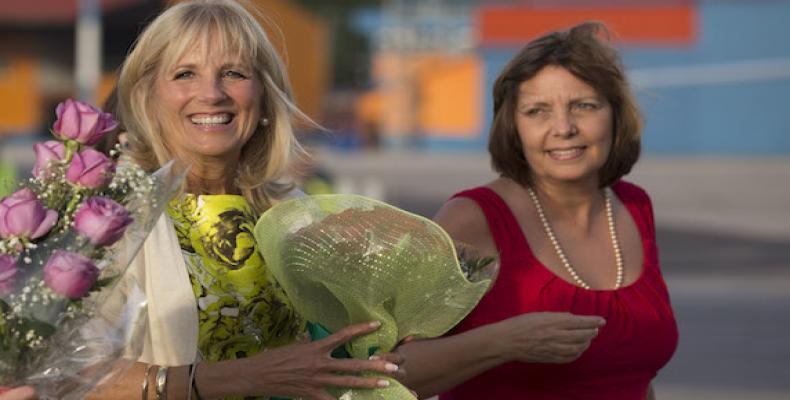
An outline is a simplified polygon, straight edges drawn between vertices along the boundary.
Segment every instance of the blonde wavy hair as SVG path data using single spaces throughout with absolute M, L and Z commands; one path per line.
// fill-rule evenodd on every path
M 178 4 L 161 13 L 140 35 L 122 67 L 118 83 L 118 115 L 127 130 L 130 144 L 129 154 L 132 159 L 149 171 L 155 170 L 176 156 L 165 140 L 163 122 L 157 117 L 155 85 L 157 75 L 171 67 L 196 46 L 207 56 L 209 51 L 235 55 L 253 70 L 262 87 L 261 116 L 269 120 L 267 125 L 256 124 L 254 133 L 242 149 L 234 183 L 253 208 L 259 213 L 270 207 L 273 201 L 295 187 L 286 175 L 292 158 L 305 155 L 293 132 L 293 125 L 297 120 L 315 124 L 295 105 L 285 67 L 263 28 L 244 7 L 232 0 L 195 0 Z

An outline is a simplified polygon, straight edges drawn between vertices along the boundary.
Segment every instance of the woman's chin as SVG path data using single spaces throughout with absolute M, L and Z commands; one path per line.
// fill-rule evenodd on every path
M 226 146 L 206 146 L 194 147 L 186 151 L 189 157 L 194 159 L 193 161 L 198 163 L 202 160 L 212 160 L 209 162 L 222 162 L 233 163 L 237 162 L 240 154 L 241 153 L 233 148 Z
M 594 169 L 574 170 L 566 169 L 561 171 L 553 171 L 552 173 L 544 174 L 534 177 L 538 180 L 553 181 L 557 183 L 578 184 L 582 184 L 588 182 L 598 181 L 599 177 L 599 169 Z

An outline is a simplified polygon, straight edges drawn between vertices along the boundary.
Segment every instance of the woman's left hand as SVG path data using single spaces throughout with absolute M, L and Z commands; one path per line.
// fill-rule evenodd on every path
M 402 363 L 404 359 L 395 353 L 382 354 L 380 360 L 336 359 L 331 357 L 331 351 L 355 338 L 375 331 L 381 325 L 377 323 L 362 323 L 346 327 L 325 338 L 312 342 L 291 345 L 275 348 L 243 359 L 223 361 L 214 363 L 203 363 L 197 374 L 202 383 L 201 392 L 205 397 L 219 397 L 229 395 L 261 395 L 287 397 L 299 397 L 314 400 L 333 400 L 327 389 L 333 387 L 373 389 L 387 387 L 390 382 L 377 376 L 357 376 L 351 374 L 363 372 L 373 372 L 393 376 L 397 375 L 398 365 L 384 360 L 391 360 Z
M 404 368 L 402 366 L 406 360 L 403 355 L 397 352 L 391 352 L 389 353 L 377 353 L 370 357 L 369 359 L 374 361 L 381 360 L 397 365 L 399 369 L 391 374 L 392 377 L 399 381 L 403 381 L 406 377 L 406 373 Z
M 392 352 L 386 353 L 377 353 L 370 357 L 370 360 L 382 360 L 396 365 L 400 368 L 390 375 L 400 382 L 404 382 L 406 375 L 406 370 L 402 367 L 406 360 L 404 355 L 398 350 L 401 345 L 411 342 L 414 338 L 411 336 L 407 336 L 400 341 Z M 412 391 L 415 395 L 416 398 L 417 396 L 416 392 Z
M 0 400 L 34 400 L 38 398 L 33 388 L 28 386 L 21 386 L 23 387 L 11 388 L 0 387 Z

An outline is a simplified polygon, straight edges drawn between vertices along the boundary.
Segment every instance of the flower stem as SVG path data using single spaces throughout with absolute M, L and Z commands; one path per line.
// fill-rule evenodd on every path
M 72 159 L 75 152 L 79 150 L 80 145 L 77 141 L 71 140 L 67 140 L 66 142 L 65 140 L 65 145 L 66 151 L 64 159 L 65 163 L 69 163 Z
M 74 194 L 71 198 L 66 208 L 66 209 L 65 215 L 73 215 L 77 205 L 80 203 L 82 197 L 80 192 L 76 189 Z

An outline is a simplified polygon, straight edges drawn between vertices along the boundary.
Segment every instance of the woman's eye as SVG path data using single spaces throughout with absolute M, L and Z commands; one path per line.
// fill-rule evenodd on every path
M 542 108 L 530 108 L 532 109 L 528 109 L 525 113 L 526 116 L 531 117 L 537 117 L 545 113 L 545 110 Z
M 224 72 L 224 76 L 229 78 L 236 79 L 247 79 L 246 75 L 240 72 L 232 70 L 231 70 Z
M 589 102 L 580 102 L 575 105 L 577 109 L 584 110 L 597 110 L 599 107 L 597 103 Z
M 177 79 L 181 79 L 188 78 L 194 76 L 194 73 L 191 71 L 180 71 L 175 74 L 174 79 L 179 80 Z

